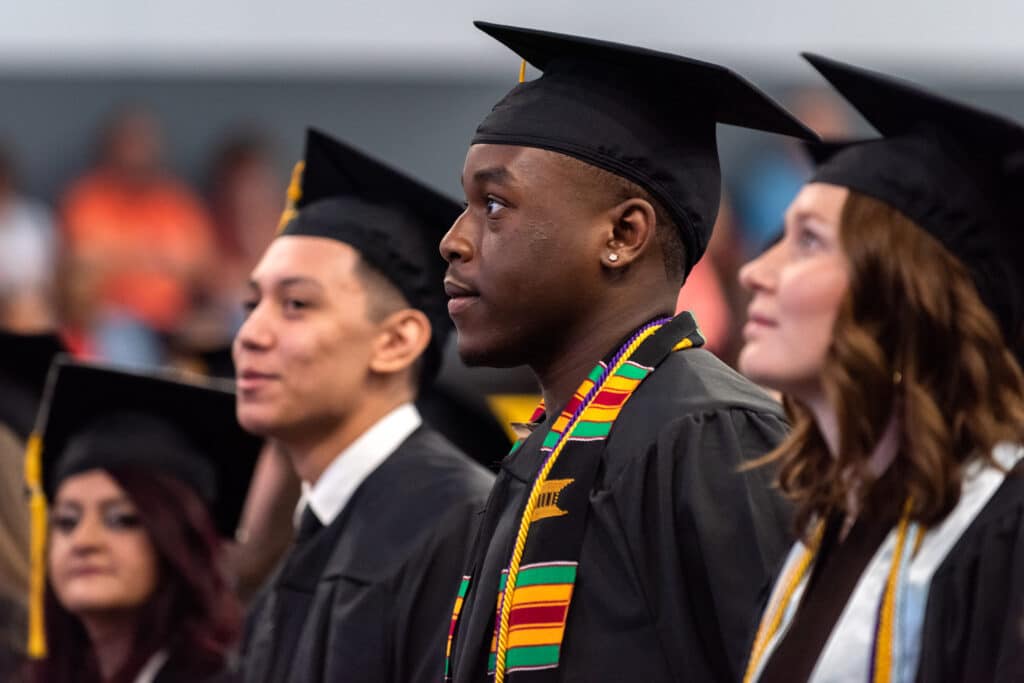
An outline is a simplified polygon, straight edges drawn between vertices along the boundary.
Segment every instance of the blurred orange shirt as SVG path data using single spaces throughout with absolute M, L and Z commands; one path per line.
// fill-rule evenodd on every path
M 62 214 L 68 247 L 73 258 L 98 265 L 100 274 L 95 286 L 96 302 L 101 308 L 117 308 L 128 312 L 155 329 L 168 332 L 181 322 L 190 305 L 191 275 L 211 259 L 213 239 L 209 217 L 197 198 L 185 187 L 170 179 L 157 179 L 144 186 L 128 186 L 109 174 L 97 171 L 76 182 L 68 192 L 62 205 Z

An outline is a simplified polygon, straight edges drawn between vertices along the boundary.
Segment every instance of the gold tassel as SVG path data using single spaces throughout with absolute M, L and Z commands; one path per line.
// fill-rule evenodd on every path
M 523 59 L 520 67 L 519 76 L 519 83 L 523 83 L 526 79 L 526 75 L 527 61 Z
M 46 501 L 42 486 L 42 437 L 33 433 L 28 440 L 25 457 L 25 480 L 29 490 L 30 530 L 30 576 L 28 610 L 28 631 L 27 654 L 31 659 L 41 659 L 46 657 L 46 645 L 44 615 L 44 603 L 46 574 L 45 555 L 47 524 L 47 512 Z
M 280 218 L 277 231 L 279 234 L 285 227 L 295 216 L 297 212 L 296 208 L 297 202 L 302 198 L 302 178 L 305 162 L 301 160 L 295 164 L 287 191 L 286 206 Z

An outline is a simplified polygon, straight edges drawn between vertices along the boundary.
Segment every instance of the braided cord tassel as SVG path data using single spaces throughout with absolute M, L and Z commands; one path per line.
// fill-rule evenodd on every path
M 743 679 L 743 683 L 751 683 L 768 646 L 780 627 L 782 620 L 796 590 L 805 576 L 815 556 L 817 547 L 820 543 L 825 527 L 824 523 L 819 523 L 813 535 L 810 547 L 805 550 L 796 564 L 784 579 L 784 591 L 774 605 L 769 606 L 770 615 L 767 611 L 759 627 L 746 672 Z
M 606 381 L 617 372 L 639 345 L 656 331 L 666 321 L 658 320 L 640 330 L 618 353 L 609 365 L 609 369 L 592 388 L 566 426 L 561 437 L 543 466 L 531 489 L 521 520 L 509 566 L 499 619 L 499 625 L 496 654 L 494 683 L 504 683 L 508 645 L 509 626 L 513 596 L 533 514 L 536 508 L 543 485 L 563 449 L 570 439 L 572 431 L 584 412 Z

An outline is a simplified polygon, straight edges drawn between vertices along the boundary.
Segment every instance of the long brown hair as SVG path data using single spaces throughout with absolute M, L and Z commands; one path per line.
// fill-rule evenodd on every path
M 111 680 L 119 683 L 132 681 L 154 653 L 166 649 L 182 672 L 201 678 L 221 670 L 231 647 L 241 631 L 241 607 L 221 569 L 221 543 L 207 508 L 193 489 L 171 476 L 133 467 L 119 467 L 107 471 L 132 500 L 159 558 L 159 578 L 155 593 L 141 609 L 140 620 L 131 654 Z M 32 667 L 32 680 L 38 682 L 79 681 L 83 683 L 100 680 L 97 662 L 82 622 L 59 603 L 52 589 L 48 585 L 46 599 L 46 627 L 49 656 Z
M 825 395 L 836 412 L 839 435 L 838 457 L 832 457 L 808 409 L 793 398 L 783 400 L 794 430 L 763 462 L 779 461 L 779 487 L 795 503 L 797 531 L 805 534 L 813 518 L 846 509 L 851 496 L 872 515 L 895 514 L 909 496 L 913 501 L 912 518 L 928 525 L 944 517 L 959 501 L 964 464 L 977 457 L 991 459 L 992 448 L 1000 441 L 1021 441 L 1024 434 L 1024 378 L 993 316 L 983 304 L 966 268 L 934 238 L 888 204 L 851 191 L 841 214 L 840 241 L 849 263 L 851 283 L 836 320 L 822 378 Z M 867 462 L 893 416 L 900 420 L 899 451 L 884 480 L 896 488 L 874 496 Z

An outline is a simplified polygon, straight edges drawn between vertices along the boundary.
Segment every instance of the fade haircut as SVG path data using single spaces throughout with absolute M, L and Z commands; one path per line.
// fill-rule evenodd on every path
M 665 273 L 668 280 L 682 285 L 685 279 L 685 248 L 675 222 L 657 199 L 643 187 L 627 179 L 569 156 L 555 153 L 561 164 L 582 181 L 575 193 L 578 199 L 603 202 L 613 206 L 632 198 L 642 199 L 653 205 L 656 221 L 656 238 L 663 255 Z

